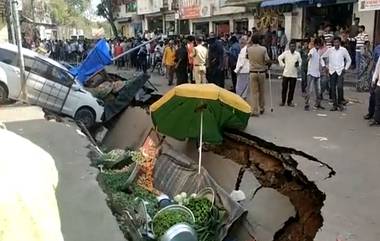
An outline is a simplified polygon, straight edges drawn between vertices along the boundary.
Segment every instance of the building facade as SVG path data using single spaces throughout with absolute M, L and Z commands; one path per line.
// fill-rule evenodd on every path
M 122 2 L 119 7 L 118 20 L 119 29 L 124 36 L 132 36 L 145 31 L 158 31 L 168 35 L 179 33 L 196 35 L 214 32 L 218 34 L 234 32 L 241 33 L 254 27 L 259 31 L 264 32 L 270 27 L 274 31 L 280 28 L 284 28 L 288 39 L 302 39 L 315 33 L 323 25 L 329 24 L 335 28 L 350 27 L 355 17 L 360 17 L 362 26 L 364 24 L 371 40 L 375 44 L 380 42 L 380 0 L 254 0 L 130 0 L 117 0 Z
M 116 23 L 120 34 L 126 37 L 131 37 L 137 35 L 143 31 L 143 23 L 142 18 L 138 15 L 137 14 L 137 1 L 135 0 L 125 0 L 121 1 L 116 1 L 116 16 L 117 18 Z

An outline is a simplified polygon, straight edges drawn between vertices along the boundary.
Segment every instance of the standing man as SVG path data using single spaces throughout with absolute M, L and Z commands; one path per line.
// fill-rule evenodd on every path
M 326 46 L 330 48 L 333 44 L 334 34 L 331 28 L 331 25 L 327 25 L 325 28 L 325 33 L 324 31 L 323 37 L 325 40 Z
M 312 49 L 312 48 L 309 49 L 309 39 L 305 39 L 304 41 L 303 39 L 302 47 L 300 53 L 302 61 L 301 70 L 301 80 L 302 78 L 301 85 L 301 89 L 303 96 L 306 96 L 307 79 L 308 65 L 308 58 L 309 50 Z
M 267 47 L 268 54 L 271 60 L 273 56 L 272 55 L 271 45 L 272 43 L 272 35 L 271 26 L 269 26 L 268 25 L 267 30 L 264 35 L 264 42 L 266 49 Z
M 352 38 L 349 40 L 356 42 L 356 48 L 355 57 L 356 69 L 358 76 L 358 80 L 360 79 L 359 72 L 360 72 L 361 60 L 361 54 L 365 46 L 365 43 L 370 41 L 367 33 L 365 31 L 365 26 L 362 25 L 358 27 L 358 32 L 359 32 L 357 36 L 354 37 L 356 38 Z
M 298 73 L 298 68 L 302 65 L 302 61 L 300 53 L 296 51 L 296 42 L 293 40 L 291 40 L 289 46 L 289 50 L 288 50 L 281 54 L 278 58 L 279 63 L 281 67 L 284 67 L 282 86 L 282 101 L 280 106 L 284 106 L 286 102 L 289 107 L 295 107 L 294 102 L 293 104 L 294 93 L 296 85 Z
M 348 52 L 346 48 L 340 46 L 341 42 L 340 37 L 334 37 L 334 47 L 327 50 L 322 56 L 321 62 L 323 67 L 327 66 L 325 65 L 324 57 L 328 59 L 328 66 L 326 71 L 328 71 L 330 76 L 330 85 L 332 97 L 334 105 L 331 111 L 343 110 L 343 103 L 342 105 L 343 97 L 343 83 L 344 79 L 343 78 L 344 72 L 348 70 L 351 64 L 351 59 Z
M 179 42 L 179 47 L 176 51 L 176 64 L 175 68 L 177 80 L 177 85 L 188 83 L 188 74 L 187 70 L 188 66 L 188 55 L 186 46 L 186 42 Z
M 174 74 L 175 68 L 175 51 L 174 44 L 173 40 L 170 40 L 168 46 L 164 49 L 163 60 L 163 64 L 164 64 L 166 68 L 166 72 L 168 80 L 168 84 L 169 86 L 173 85 Z
M 210 33 L 209 40 L 208 66 L 207 71 L 206 69 L 207 75 L 207 79 L 209 83 L 213 83 L 217 85 L 222 88 L 224 88 L 224 49 L 222 43 L 218 41 L 214 33 Z
M 321 87 L 320 78 L 320 64 L 321 62 L 319 52 L 318 52 L 321 45 L 321 40 L 317 38 L 314 42 L 314 48 L 311 49 L 308 54 L 308 58 L 307 79 L 306 91 L 305 100 L 305 111 L 309 111 L 310 109 L 310 97 L 312 93 L 312 88 L 314 88 L 315 94 L 316 95 L 315 106 L 318 109 L 323 109 L 325 108 L 321 106 L 321 96 L 320 91 Z
M 321 95 L 320 99 L 323 100 L 324 98 L 324 93 L 327 91 L 329 94 L 329 99 L 332 100 L 332 96 L 331 91 L 329 77 L 329 73 L 325 71 L 324 70 L 320 64 L 320 80 L 321 88 L 320 95 Z M 321 40 L 321 44 L 319 49 L 318 52 L 320 56 L 324 56 L 323 55 L 328 49 L 328 48 L 325 44 L 323 37 L 319 40 Z M 324 60 L 326 65 L 328 64 L 327 59 Z
M 162 59 L 164 50 L 163 41 L 159 41 L 159 44 L 157 44 L 154 51 L 153 64 L 151 72 L 153 72 L 155 69 L 157 64 L 162 65 Z
M 204 47 L 202 43 L 203 41 L 201 37 L 197 37 L 196 42 L 197 46 L 193 48 L 193 72 L 195 83 L 198 84 L 206 83 L 206 65 L 208 57 L 208 51 L 206 47 Z
M 237 62 L 240 51 L 240 45 L 236 36 L 232 36 L 230 39 L 230 42 L 231 46 L 229 50 L 228 61 L 229 68 L 231 72 L 231 76 L 233 87 L 233 92 L 237 91 L 236 90 L 237 79 L 237 75 L 234 71 L 236 67 Z
M 373 118 L 375 113 L 376 99 L 376 94 L 375 94 L 378 78 L 373 84 L 373 78 L 372 79 L 372 83 L 370 87 L 369 93 L 370 93 L 368 110 L 368 114 L 364 116 L 364 119 L 369 120 Z M 373 55 L 374 63 L 377 63 L 377 64 L 374 70 L 374 74 L 373 77 L 375 77 L 376 75 L 376 71 L 379 71 L 378 67 L 378 61 L 380 61 L 380 44 L 379 44 L 375 47 Z
M 285 32 L 285 29 L 281 27 L 280 27 L 278 31 L 277 30 L 277 34 L 278 38 L 277 37 L 278 43 L 278 54 L 282 54 L 285 50 L 286 46 L 288 42 Z
M 354 24 L 350 26 L 349 38 L 355 38 L 359 33 L 359 28 L 360 18 L 355 18 L 354 20 Z M 355 55 L 356 51 L 356 46 L 355 41 L 350 41 L 349 44 L 349 48 L 348 50 L 350 54 L 350 56 L 352 60 L 352 64 L 356 69 L 356 59 Z
M 235 70 L 234 71 L 237 75 L 236 93 L 244 99 L 246 100 L 248 96 L 248 91 L 250 71 L 249 59 L 247 57 L 247 47 L 248 49 L 247 40 L 247 36 L 244 36 L 240 38 L 240 44 L 241 50 L 239 54 Z
M 372 126 L 380 126 L 380 57 L 377 62 L 376 66 L 372 80 L 372 85 L 375 86 L 375 95 L 375 99 L 374 104 L 375 102 L 374 121 L 369 125 Z
M 259 117 L 259 115 L 265 113 L 265 90 L 264 85 L 266 72 L 268 68 L 268 64 L 271 62 L 266 48 L 260 45 L 261 37 L 256 34 L 251 37 L 252 46 L 247 49 L 247 56 L 249 60 L 250 68 L 250 83 L 252 94 L 252 102 L 251 104 L 252 108 L 252 112 L 251 116 Z
M 194 59 L 193 54 L 194 50 L 194 46 L 195 38 L 193 36 L 189 36 L 188 39 L 187 45 L 186 46 L 188 54 L 188 63 L 189 63 L 188 67 L 188 71 L 190 78 L 190 83 L 194 83 L 193 71 Z

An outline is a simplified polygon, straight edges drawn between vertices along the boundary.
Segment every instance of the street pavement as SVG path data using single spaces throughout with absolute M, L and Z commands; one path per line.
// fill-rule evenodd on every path
M 344 112 L 330 112 L 331 104 L 326 101 L 322 101 L 327 110 L 321 111 L 312 110 L 308 112 L 304 111 L 304 100 L 301 95 L 300 83 L 297 83 L 297 89 L 295 95 L 296 108 L 280 107 L 281 80 L 275 77 L 272 81 L 274 113 L 270 113 L 270 98 L 268 81 L 266 88 L 266 113 L 258 118 L 251 118 L 246 131 L 281 146 L 286 146 L 301 150 L 331 165 L 337 173 L 333 178 L 326 179 L 328 173 L 326 169 L 300 158 L 295 157 L 299 164 L 299 168 L 307 175 L 309 179 L 315 181 L 317 185 L 327 196 L 322 212 L 324 219 L 324 225 L 314 240 L 319 241 L 334 241 L 338 237 L 343 237 L 345 241 L 371 241 L 380 240 L 380 210 L 377 206 L 380 202 L 380 190 L 378 178 L 380 167 L 380 159 L 377 150 L 380 145 L 380 128 L 374 127 L 369 127 L 368 122 L 363 119 L 363 115 L 367 113 L 368 101 L 368 93 L 356 93 L 352 87 L 345 87 L 345 98 L 350 101 Z M 168 89 L 166 81 L 163 77 L 153 75 L 152 82 L 162 89 Z M 291 212 L 287 210 L 276 210 L 276 212 Z
M 85 137 L 77 132 L 78 129 L 74 123 L 58 123 L 44 120 L 42 111 L 36 107 L 14 106 L 0 107 L 0 122 L 5 123 L 6 128 L 30 140 L 52 155 L 55 160 L 56 165 L 59 175 L 59 183 L 56 194 L 61 218 L 62 231 L 65 241 L 120 241 L 125 240 L 121 231 L 120 231 L 117 223 L 106 203 L 106 195 L 103 193 L 96 180 L 97 169 L 90 166 L 90 161 L 87 157 L 89 141 Z M 33 161 L 33 156 L 29 159 L 24 161 Z

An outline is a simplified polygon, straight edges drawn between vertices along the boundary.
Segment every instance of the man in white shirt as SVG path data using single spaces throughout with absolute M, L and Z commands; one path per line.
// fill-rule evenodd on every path
M 372 83 L 375 87 L 375 107 L 374 120 L 371 124 L 370 122 L 370 126 L 380 126 L 380 58 L 379 58 L 376 65 L 373 76 L 372 81 Z
M 233 71 L 237 74 L 237 78 L 236 93 L 244 99 L 247 99 L 248 93 L 248 87 L 250 71 L 250 65 L 249 60 L 247 57 L 247 43 L 248 41 L 247 36 L 243 36 L 240 40 L 240 44 L 241 50 L 239 54 L 235 70 Z
M 327 70 L 330 76 L 330 85 L 332 97 L 334 105 L 331 111 L 343 110 L 343 104 L 342 106 L 343 96 L 343 83 L 344 79 L 343 78 L 344 72 L 350 68 L 351 63 L 351 59 L 347 49 L 341 46 L 341 41 L 340 37 L 334 37 L 334 47 L 330 48 L 322 55 L 321 59 L 321 63 L 323 67 L 327 67 L 324 61 L 324 57 L 328 59 L 328 65 Z
M 309 111 L 310 109 L 310 97 L 314 87 L 315 95 L 316 93 L 315 107 L 318 109 L 323 109 L 325 108 L 321 106 L 321 96 L 320 92 L 321 88 L 320 77 L 321 76 L 320 71 L 320 66 L 321 60 L 319 52 L 319 49 L 321 45 L 321 41 L 318 37 L 318 39 L 315 39 L 314 44 L 315 47 L 310 50 L 308 54 L 308 63 L 307 78 L 307 82 L 305 100 L 305 111 Z
M 284 106 L 286 102 L 288 106 L 293 107 L 295 106 L 293 102 L 294 93 L 296 85 L 298 73 L 298 68 L 302 65 L 302 61 L 300 53 L 296 51 L 296 43 L 293 39 L 289 45 L 289 49 L 281 54 L 278 58 L 279 63 L 281 67 L 284 67 L 282 86 L 282 101 L 280 106 Z
M 208 50 L 202 44 L 203 41 L 201 37 L 200 37 L 196 39 L 196 44 L 198 45 L 194 48 L 193 53 L 193 59 L 194 57 L 193 64 L 194 64 L 193 71 L 194 79 L 197 85 L 198 84 L 207 83 L 206 76 L 206 65 L 208 57 Z

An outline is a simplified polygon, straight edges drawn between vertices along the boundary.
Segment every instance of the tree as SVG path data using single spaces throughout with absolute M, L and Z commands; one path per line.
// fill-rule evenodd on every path
M 82 13 L 90 7 L 91 1 L 89 0 L 65 0 L 68 6 L 72 6 L 78 13 Z
M 101 2 L 97 7 L 97 15 L 100 16 L 104 17 L 109 23 L 111 25 L 112 31 L 115 37 L 118 37 L 118 32 L 117 28 L 115 24 L 115 20 L 116 20 L 113 10 L 114 10 L 112 2 L 112 0 L 101 0 Z

